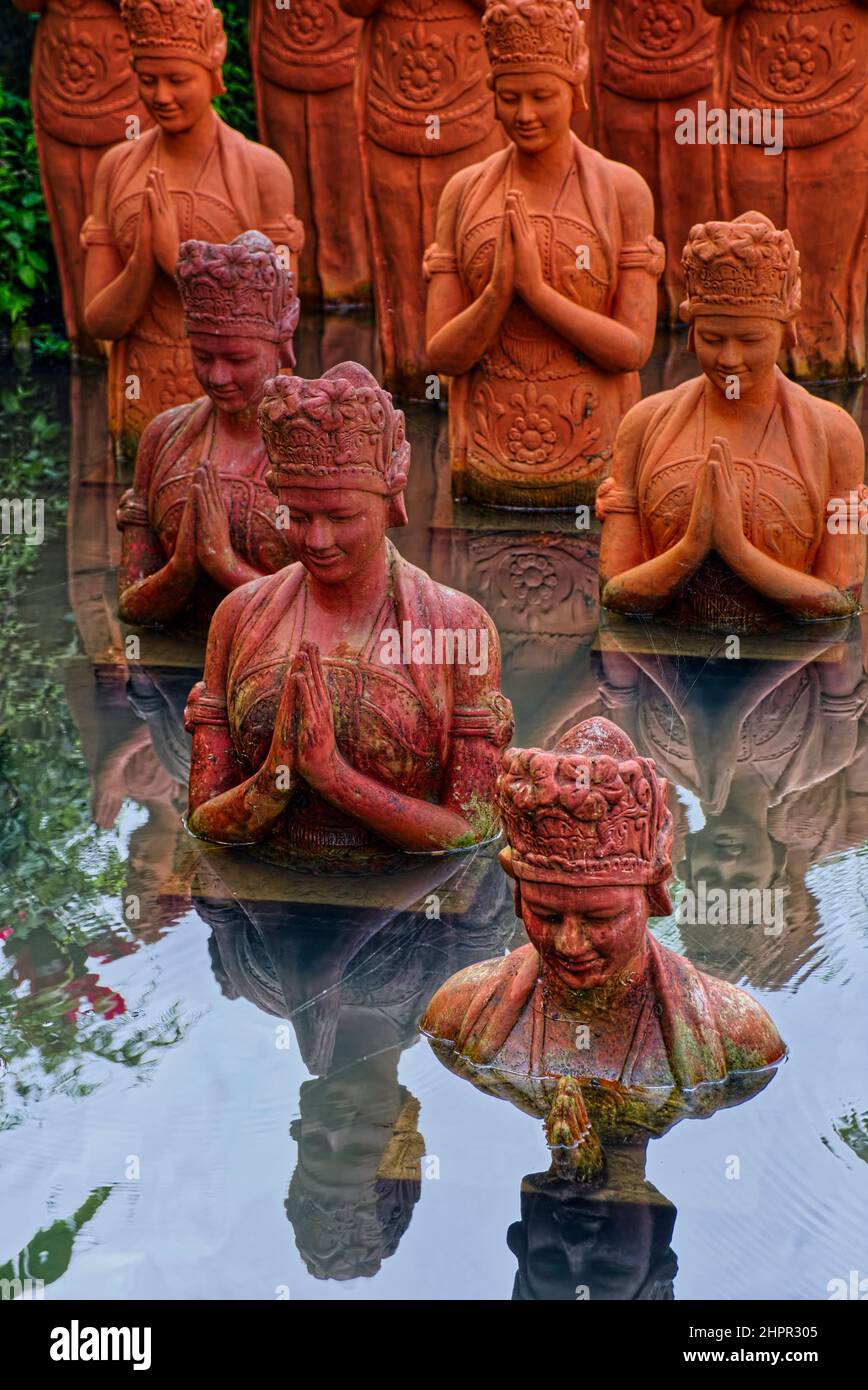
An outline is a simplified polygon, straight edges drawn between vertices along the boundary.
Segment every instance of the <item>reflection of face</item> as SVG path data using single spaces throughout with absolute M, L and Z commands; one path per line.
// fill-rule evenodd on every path
M 571 85 L 557 76 L 543 73 L 528 73 L 497 77 L 494 90 L 496 115 L 509 139 L 524 153 L 535 153 L 545 150 L 569 129 L 574 93 Z
M 641 887 L 605 887 L 581 888 L 522 880 L 520 887 L 520 911 L 528 936 L 540 955 L 544 969 L 573 991 L 597 988 L 620 975 L 643 948 L 648 909 L 645 893 Z
M 159 126 L 171 133 L 178 133 L 191 129 L 210 106 L 214 93 L 213 74 L 199 64 L 187 60 L 172 58 L 138 58 L 134 64 L 141 98 L 146 108 Z
M 382 547 L 387 523 L 389 498 L 367 491 L 338 488 L 292 486 L 278 488 L 278 502 L 289 509 L 288 539 L 292 551 L 315 578 L 324 583 L 342 583 L 362 571 Z
M 189 336 L 194 368 L 199 383 L 218 408 L 228 414 L 236 414 L 256 407 L 261 399 L 265 381 L 276 374 L 278 369 L 278 350 L 275 344 L 247 337 L 234 337 L 193 331 Z
M 765 318 L 742 318 L 720 314 L 700 316 L 693 321 L 694 345 L 703 372 L 724 392 L 730 383 L 727 378 L 737 377 L 741 399 L 773 371 L 783 343 L 784 324 Z
M 366 1070 L 363 1074 L 354 1069 L 341 1077 L 331 1078 L 316 1083 L 305 1097 L 298 1138 L 300 1163 L 308 1174 L 331 1186 L 356 1186 L 374 1181 L 400 1112 L 402 1101 L 400 1089 L 394 1076 L 385 1080 Z
M 708 889 L 716 887 L 756 889 L 770 886 L 775 867 L 773 847 L 766 831 L 752 820 L 732 810 L 718 817 L 708 817 L 703 828 L 688 837 L 690 880 L 694 885 L 703 879 Z

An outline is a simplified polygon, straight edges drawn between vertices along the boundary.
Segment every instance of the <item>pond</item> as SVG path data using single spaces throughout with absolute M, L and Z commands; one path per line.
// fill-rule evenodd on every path
M 433 860 L 392 879 L 303 878 L 191 840 L 181 823 L 188 742 L 180 716 L 202 656 L 196 642 L 124 629 L 114 615 L 115 509 L 124 480 L 109 480 L 102 373 L 56 365 L 3 376 L 5 490 L 45 497 L 44 543 L 3 536 L 0 672 L 0 1194 L 0 1279 L 42 1280 L 46 1299 L 823 1299 L 868 1277 L 868 722 L 867 619 L 796 642 L 745 639 L 739 652 L 682 634 L 601 624 L 596 593 L 597 524 L 578 514 L 537 516 L 452 505 L 442 406 L 410 406 L 410 527 L 394 536 L 406 558 L 484 603 L 499 628 L 518 745 L 549 747 L 573 722 L 599 711 L 617 720 L 671 782 L 678 904 L 714 889 L 759 888 L 760 915 L 748 926 L 682 908 L 652 924 L 655 935 L 706 971 L 742 985 L 770 1011 L 790 1054 L 755 1095 L 611 1152 L 607 1186 L 593 1193 L 545 1180 L 549 1158 L 540 1121 L 445 1069 L 418 1028 L 427 1001 L 451 973 L 525 942 L 494 847 Z M 349 315 L 305 324 L 298 371 L 309 377 L 348 357 L 376 367 L 371 325 Z M 681 336 L 662 337 L 644 376 L 646 393 L 695 375 Z M 862 391 L 838 398 L 862 422 Z

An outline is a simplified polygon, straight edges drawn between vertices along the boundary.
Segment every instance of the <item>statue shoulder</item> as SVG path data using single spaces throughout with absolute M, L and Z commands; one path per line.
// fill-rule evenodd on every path
M 513 955 L 485 960 L 461 970 L 444 983 L 429 1002 L 420 1026 L 422 1032 L 436 1040 L 454 1042 L 460 1034 L 471 1007 L 475 1007 L 481 991 L 488 999 L 497 993 L 500 986 L 513 977 L 514 967 L 510 968 Z
M 750 1071 L 773 1065 L 783 1060 L 787 1050 L 772 1020 L 762 1005 L 742 989 L 728 982 L 702 973 L 702 981 L 714 1013 L 725 1052 L 728 1072 Z
M 613 160 L 607 160 L 608 171 L 613 184 L 622 219 L 625 240 L 640 239 L 654 231 L 654 202 L 650 187 L 641 175 L 631 167 Z

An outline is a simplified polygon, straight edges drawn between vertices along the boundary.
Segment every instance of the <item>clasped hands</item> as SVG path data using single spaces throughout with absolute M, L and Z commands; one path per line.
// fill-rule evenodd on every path
M 195 470 L 189 495 L 185 504 L 172 557 L 174 569 L 181 570 L 193 577 L 199 565 L 218 582 L 222 582 L 222 576 L 232 563 L 234 555 L 230 534 L 228 515 L 220 492 L 217 472 L 204 461 Z
M 724 437 L 716 436 L 699 468 L 687 527 L 680 543 L 692 561 L 701 562 L 712 549 L 732 565 L 741 560 L 750 544 L 744 532 L 742 513 L 742 502 L 730 446 Z
M 170 279 L 174 277 L 180 246 L 180 231 L 176 210 L 169 191 L 164 170 L 152 167 L 148 172 L 137 229 L 134 254 L 143 262 L 156 263 Z
M 336 771 L 341 761 L 335 734 L 333 707 L 318 646 L 312 642 L 303 642 L 286 675 L 277 711 L 271 745 L 265 768 L 267 776 L 275 778 L 275 786 L 284 791 L 291 790 L 292 776 L 285 787 L 277 778 L 282 769 L 300 775 L 312 787 L 327 795 L 334 785 Z
M 489 287 L 506 310 L 517 291 L 530 305 L 545 283 L 538 242 L 523 193 L 511 188 L 506 194 L 505 209 L 497 244 Z

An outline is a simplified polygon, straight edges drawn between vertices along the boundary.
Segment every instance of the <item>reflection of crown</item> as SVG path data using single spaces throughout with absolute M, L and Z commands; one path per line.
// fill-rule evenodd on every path
M 691 319 L 701 314 L 717 313 L 746 317 L 765 317 L 785 321 L 793 318 L 801 307 L 801 284 L 799 257 L 789 231 L 776 229 L 771 221 L 761 213 L 747 212 L 731 222 L 715 221 L 696 225 L 691 229 L 682 257 L 687 297 L 681 308 L 681 318 Z
M 573 84 L 580 84 L 587 77 L 588 52 L 585 40 L 585 27 L 572 0 L 489 0 L 482 21 L 482 29 L 493 77 L 509 72 L 550 71 Z
M 186 331 L 218 333 L 222 335 L 252 337 L 269 341 L 283 341 L 292 336 L 298 319 L 299 305 L 292 272 L 286 270 L 269 239 L 259 232 L 247 230 L 227 245 L 188 240 L 181 245 L 176 270 L 176 278 L 184 310 Z
M 621 886 L 663 884 L 671 874 L 672 817 L 666 805 L 667 781 L 657 776 L 653 760 L 638 756 L 630 740 L 609 720 L 597 717 L 578 724 L 563 737 L 554 751 L 511 749 L 505 753 L 497 788 L 506 837 L 510 846 L 512 868 L 518 878 L 580 886 Z
M 309 483 L 320 480 L 387 495 L 399 492 L 406 483 L 410 459 L 403 412 L 394 408 L 391 397 L 365 368 L 351 361 L 331 368 L 322 378 L 313 380 L 282 376 L 267 382 L 259 411 L 259 425 L 272 466 L 271 479 L 273 486 Z
M 220 68 L 225 58 L 227 45 L 221 13 L 207 0 L 121 0 L 120 11 L 134 57 L 168 57 L 188 59 L 212 70 Z

